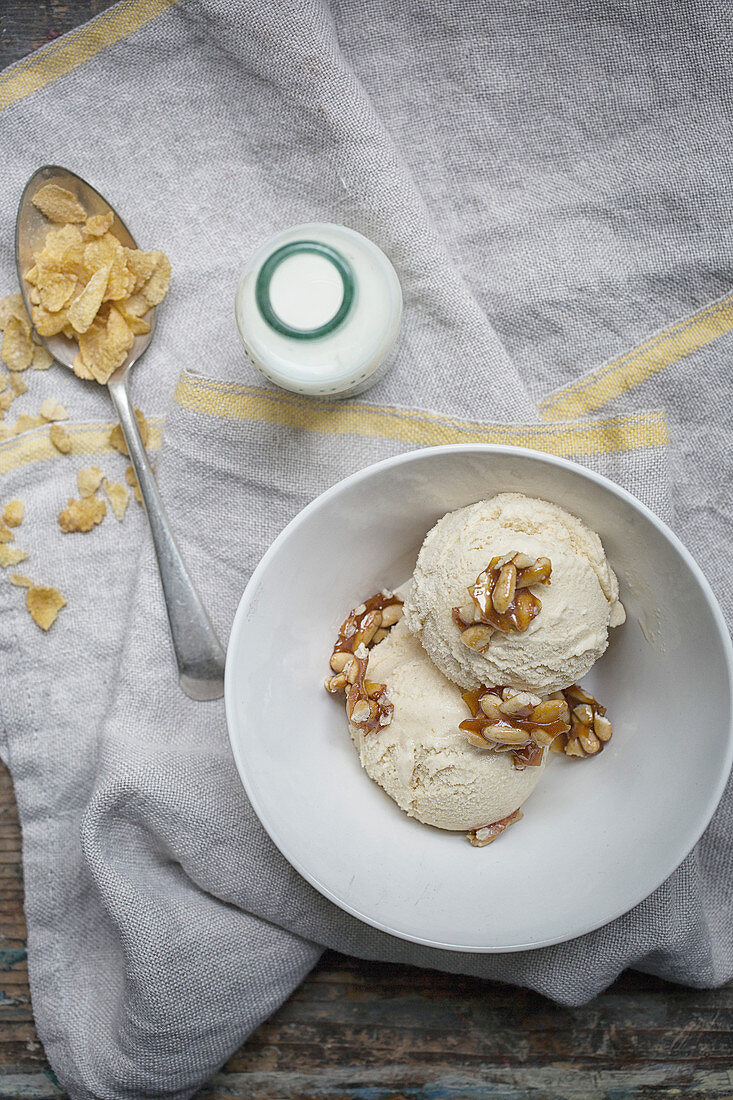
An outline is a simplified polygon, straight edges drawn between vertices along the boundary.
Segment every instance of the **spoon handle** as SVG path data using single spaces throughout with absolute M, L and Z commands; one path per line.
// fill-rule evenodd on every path
M 192 699 L 202 701 L 219 698 L 223 695 L 225 654 L 191 580 L 168 522 L 160 494 L 140 433 L 127 388 L 126 377 L 108 382 L 109 392 L 116 410 L 135 473 L 137 477 L 149 523 L 162 584 L 182 691 Z

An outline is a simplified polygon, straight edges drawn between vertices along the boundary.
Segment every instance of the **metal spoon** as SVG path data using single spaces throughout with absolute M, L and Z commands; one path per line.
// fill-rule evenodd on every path
M 182 690 L 192 699 L 202 701 L 218 698 L 223 695 L 225 654 L 191 580 L 168 522 L 155 478 L 142 441 L 127 386 L 127 374 L 149 345 L 155 330 L 155 308 L 145 314 L 151 330 L 147 335 L 137 335 L 125 361 L 110 378 L 107 387 L 118 417 L 141 492 L 150 527 L 163 589 Z M 16 223 L 15 252 L 19 284 L 28 314 L 33 315 L 24 273 L 34 264 L 33 252 L 42 246 L 49 223 L 30 200 L 42 183 L 54 182 L 72 192 L 91 215 L 108 213 L 113 207 L 83 179 L 68 170 L 55 166 L 44 166 L 34 173 L 26 185 L 19 204 Z M 47 338 L 38 337 L 56 361 L 69 368 L 78 350 L 77 342 L 59 335 Z M 110 230 L 126 247 L 137 248 L 134 239 L 117 213 L 113 211 L 115 218 Z

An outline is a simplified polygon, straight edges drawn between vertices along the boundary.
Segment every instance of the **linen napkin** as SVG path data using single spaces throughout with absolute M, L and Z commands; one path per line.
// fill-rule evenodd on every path
M 733 324 L 726 243 L 728 118 L 719 11 L 712 3 L 671 10 L 665 5 L 471 3 L 402 9 L 386 1 L 344 3 L 129 0 L 0 77 L 0 133 L 15 155 L 1 163 L 0 262 L 11 291 L 13 209 L 26 178 L 43 162 L 64 164 L 89 179 L 121 211 L 142 246 L 166 249 L 175 273 L 153 344 L 133 375 L 134 399 L 151 418 L 161 491 L 190 570 L 223 640 L 248 576 L 276 533 L 318 492 L 371 461 L 415 447 L 460 441 L 507 442 L 566 455 L 613 477 L 671 523 L 695 554 L 731 615 L 723 549 L 730 535 L 728 430 L 723 403 Z M 247 802 L 229 751 L 222 703 L 194 704 L 179 691 L 153 555 L 141 509 L 133 502 L 120 525 L 110 516 L 89 535 L 62 535 L 55 520 L 81 466 L 93 462 L 120 481 L 126 461 L 109 447 L 107 394 L 55 368 L 32 376 L 8 419 L 54 395 L 70 408 L 74 452 L 59 456 L 41 428 L 0 444 L 3 499 L 22 498 L 28 514 L 15 539 L 30 555 L 22 570 L 63 590 L 69 603 L 47 636 L 25 614 L 21 592 L 4 583 L 0 614 L 2 752 L 13 773 L 23 830 L 31 987 L 39 1033 L 55 1070 L 72 1097 L 188 1097 L 302 979 L 324 948 L 518 982 L 565 1003 L 582 1003 L 629 965 L 695 986 L 718 984 L 731 975 L 731 798 L 728 792 L 704 838 L 671 879 L 630 914 L 568 945 L 498 956 L 445 953 L 396 940 L 349 917 L 312 890 L 275 850 Z M 397 267 L 405 295 L 405 324 L 394 369 L 356 401 L 327 403 L 295 398 L 265 385 L 238 349 L 232 295 L 242 261 L 272 232 L 310 219 L 345 222 L 377 241 Z

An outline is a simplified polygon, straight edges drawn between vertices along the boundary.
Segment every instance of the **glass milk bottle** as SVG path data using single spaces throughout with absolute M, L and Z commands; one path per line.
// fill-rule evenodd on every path
M 287 390 L 311 396 L 336 397 L 356 394 L 368 388 L 386 371 L 388 357 L 398 335 L 402 313 L 402 294 L 397 274 L 385 254 L 365 236 L 340 224 L 310 223 L 291 228 L 271 238 L 256 251 L 244 269 L 236 291 L 235 312 L 241 341 L 251 362 L 270 381 Z

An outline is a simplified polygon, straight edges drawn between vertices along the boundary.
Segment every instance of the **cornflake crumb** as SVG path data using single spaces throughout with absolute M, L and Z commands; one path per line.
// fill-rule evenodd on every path
M 129 501 L 129 494 L 127 489 L 122 483 L 113 483 L 105 478 L 103 482 L 103 488 L 109 500 L 116 519 L 120 522 L 122 521 Z
M 42 630 L 48 631 L 55 621 L 60 610 L 66 605 L 67 601 L 57 588 L 32 585 L 28 589 L 26 599 L 26 606 L 32 618 Z
M 30 324 L 27 319 L 23 321 L 14 315 L 9 317 L 5 325 L 2 343 L 0 347 L 0 357 L 11 371 L 24 371 L 31 364 L 33 357 L 33 345 L 30 334 Z
M 8 543 L 14 541 L 14 536 L 12 532 L 4 523 L 0 523 L 0 544 Z
M 87 380 L 95 380 L 92 372 L 84 363 L 80 355 L 76 355 L 72 364 L 74 372 L 80 379 Z
M 109 441 L 112 446 L 121 453 L 129 456 L 129 452 L 122 431 L 121 426 L 118 424 L 111 429 Z M 140 409 L 136 407 L 135 413 L 142 440 L 144 446 L 147 446 L 149 435 L 149 428 L 148 423 L 144 415 Z
M 24 517 L 25 511 L 23 503 L 18 499 L 12 499 L 5 507 L 3 514 L 3 520 L 8 527 L 18 527 L 22 522 Z
M 10 387 L 16 397 L 28 392 L 28 386 L 24 379 L 19 374 L 15 373 L 9 376 L 9 381 Z
M 5 568 L 17 564 L 28 557 L 28 553 L 16 547 L 12 547 L 6 544 L 0 544 L 0 567 Z
M 103 476 L 103 472 L 98 466 L 81 468 L 78 472 L 77 477 L 78 492 L 82 498 L 87 498 L 94 495 L 102 482 Z
M 33 583 L 31 579 L 24 575 L 16 573 L 9 574 L 9 580 L 11 584 L 17 587 L 23 587 L 28 588 L 32 587 Z
M 138 503 L 142 505 L 143 503 L 142 495 L 134 469 L 132 465 L 128 465 L 125 472 L 125 477 L 128 484 L 132 487 L 133 495 Z
M 40 345 L 34 347 L 31 365 L 32 369 L 37 370 L 46 370 L 50 368 L 53 362 L 53 358 L 46 348 Z
M 60 452 L 64 454 L 69 454 L 72 449 L 72 439 L 67 429 L 60 424 L 56 423 L 52 423 L 50 429 L 50 439 L 55 448 Z
M 102 521 L 106 513 L 106 504 L 104 500 L 93 495 L 79 500 L 69 499 L 67 507 L 60 512 L 58 518 L 59 525 L 64 533 L 87 532 Z
M 114 214 L 111 210 L 104 214 L 99 214 L 87 217 L 84 228 L 87 233 L 94 236 L 101 236 L 110 228 L 114 221 Z
M 30 321 L 23 300 L 22 296 L 19 292 L 14 294 L 8 295 L 0 299 L 0 330 L 4 331 L 10 319 L 14 317 L 28 327 L 30 333 Z
M 68 419 L 68 413 L 67 409 L 53 398 L 47 398 L 41 403 L 40 414 L 45 420 L 54 422 Z
M 46 424 L 46 420 L 41 416 L 34 416 L 23 413 L 18 416 L 13 428 L 14 435 L 18 435 Z

